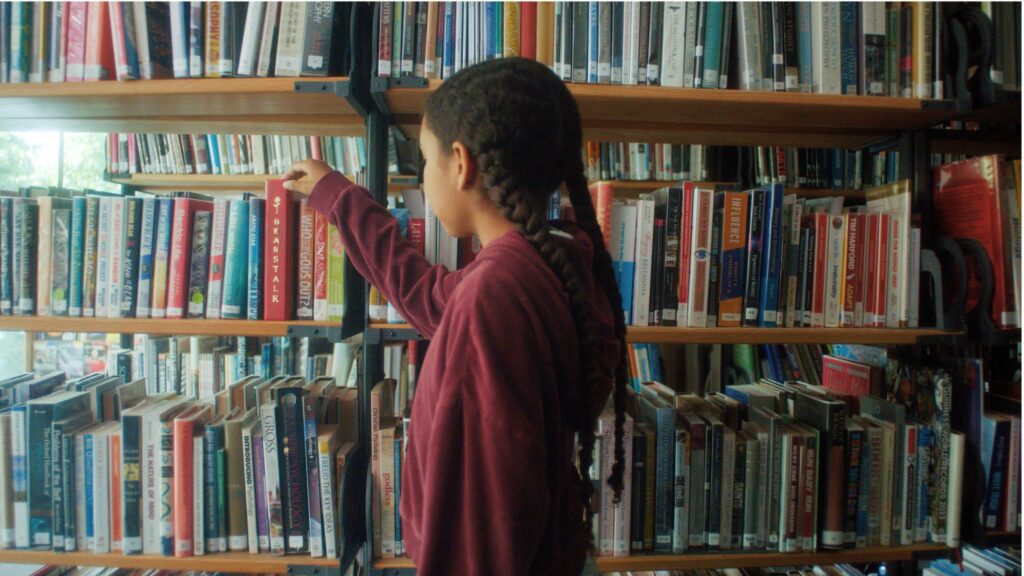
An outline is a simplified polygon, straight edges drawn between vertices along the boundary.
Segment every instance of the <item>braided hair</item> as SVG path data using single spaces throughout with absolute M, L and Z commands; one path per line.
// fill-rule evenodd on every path
M 546 210 L 551 193 L 564 183 L 579 226 L 588 234 L 593 248 L 592 271 L 613 309 L 619 357 L 613 376 L 613 398 L 615 413 L 614 465 L 608 481 L 618 502 L 622 495 L 625 454 L 623 439 L 626 398 L 626 346 L 622 299 L 587 185 L 582 156 L 582 131 L 577 103 L 563 83 L 548 67 L 523 57 L 486 61 L 459 71 L 426 99 L 425 121 L 447 150 L 455 140 L 461 142 L 476 160 L 486 194 L 542 256 L 566 287 L 578 339 L 583 374 L 580 398 L 589 400 L 591 390 L 609 377 L 598 360 L 604 349 L 594 329 L 590 297 L 580 270 L 565 249 L 553 237 Z M 571 425 L 579 437 L 577 458 L 580 476 L 587 480 L 592 463 L 597 417 L 587 406 Z M 592 549 L 593 484 L 585 480 L 581 494 L 587 535 Z

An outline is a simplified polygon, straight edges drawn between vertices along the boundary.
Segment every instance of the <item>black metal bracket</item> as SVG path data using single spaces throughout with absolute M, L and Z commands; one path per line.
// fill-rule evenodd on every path
M 327 93 L 345 99 L 348 103 L 360 116 L 365 117 L 368 113 L 369 108 L 365 100 L 365 96 L 360 96 L 350 80 L 321 81 L 312 81 L 304 80 L 294 82 L 294 90 L 298 93 Z
M 293 576 L 340 576 L 344 573 L 339 566 L 334 567 L 307 565 L 289 565 L 287 568 L 287 574 Z
M 408 76 L 395 78 L 385 77 L 374 77 L 370 79 L 369 93 L 378 111 L 387 118 L 390 131 L 397 141 L 404 141 L 408 140 L 407 136 L 399 129 L 394 121 L 394 116 L 387 103 L 386 96 L 387 90 L 391 88 L 426 88 L 429 84 L 427 78 Z
M 377 345 L 385 342 L 398 341 L 426 340 L 419 332 L 412 328 L 395 328 L 367 328 L 364 334 L 364 342 L 369 345 Z

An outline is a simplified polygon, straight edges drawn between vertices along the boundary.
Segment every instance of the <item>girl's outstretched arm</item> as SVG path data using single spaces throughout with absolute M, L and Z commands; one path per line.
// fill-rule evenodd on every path
M 400 232 L 398 221 L 373 199 L 365 188 L 353 183 L 324 163 L 317 161 L 296 162 L 285 176 L 287 189 L 309 195 L 309 205 L 324 216 L 337 228 L 346 252 L 356 270 L 380 290 L 406 320 L 426 338 L 433 336 L 452 292 L 463 274 L 459 271 L 450 272 L 441 265 L 431 265 Z

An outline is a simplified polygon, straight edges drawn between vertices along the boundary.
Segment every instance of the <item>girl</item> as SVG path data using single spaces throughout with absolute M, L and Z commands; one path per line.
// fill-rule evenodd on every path
M 413 404 L 400 507 L 407 549 L 421 576 L 476 574 L 576 574 L 593 572 L 591 523 L 593 486 L 589 479 L 596 421 L 614 384 L 615 424 L 615 463 L 609 483 L 618 499 L 623 475 L 622 423 L 626 398 L 624 326 L 620 296 L 590 198 L 581 157 L 582 139 L 578 106 L 562 82 L 544 65 L 521 58 L 487 61 L 455 74 L 428 98 L 420 134 L 424 195 L 447 232 L 454 237 L 477 236 L 484 247 L 469 266 L 454 272 L 430 264 L 400 234 L 397 222 L 361 188 L 319 161 L 295 163 L 284 186 L 309 196 L 309 204 L 335 224 L 353 266 L 382 292 L 420 333 L 431 340 Z M 551 193 L 565 183 L 578 221 L 549 223 L 545 216 Z

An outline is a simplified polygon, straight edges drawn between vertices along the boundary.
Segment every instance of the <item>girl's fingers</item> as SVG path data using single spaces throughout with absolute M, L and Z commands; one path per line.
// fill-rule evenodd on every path
M 290 169 L 283 177 L 283 179 L 288 180 L 296 180 L 305 176 L 307 174 L 303 171 L 294 169 Z
M 300 180 L 287 180 L 283 183 L 283 187 L 287 190 L 300 193 L 306 195 L 308 195 L 310 191 L 310 187 L 309 184 Z

